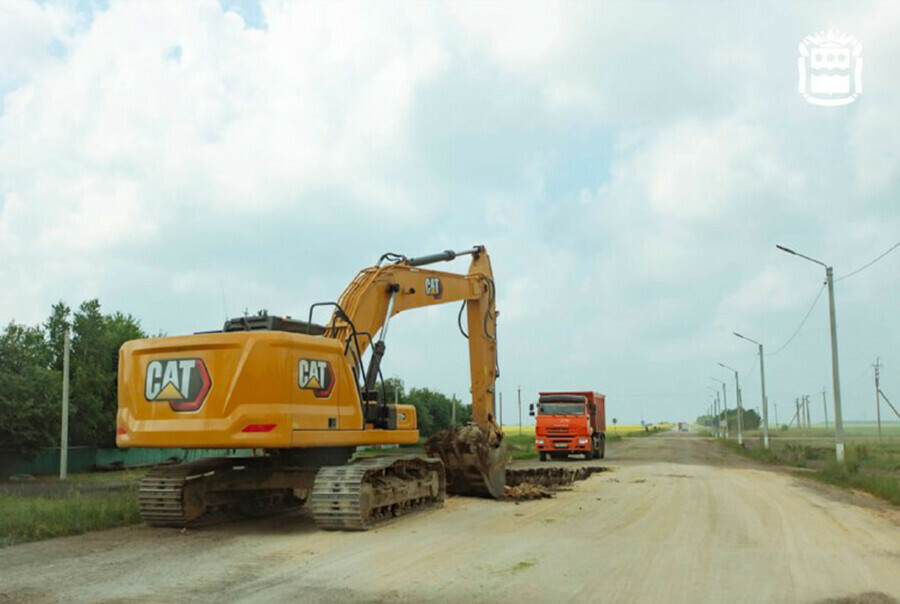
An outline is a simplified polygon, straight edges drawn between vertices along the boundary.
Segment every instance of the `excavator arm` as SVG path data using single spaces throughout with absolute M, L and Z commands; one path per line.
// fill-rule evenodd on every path
M 342 294 L 324 334 L 343 342 L 348 363 L 357 374 L 366 417 L 377 421 L 378 413 L 369 413 L 372 404 L 380 405 L 375 387 L 386 345 L 385 341 L 391 317 L 406 310 L 428 306 L 464 301 L 467 316 L 473 424 L 449 428 L 431 436 L 425 444 L 427 453 L 441 458 L 446 471 L 448 492 L 499 497 L 504 493 L 506 452 L 502 444 L 502 432 L 495 421 L 495 382 L 498 376 L 496 291 L 489 257 L 483 245 L 461 252 L 449 251 L 419 258 L 385 255 L 378 265 L 361 271 Z M 432 263 L 452 260 L 461 255 L 472 255 L 468 273 L 464 275 L 421 268 Z M 368 367 L 364 367 L 361 356 L 372 345 Z
M 467 317 L 473 420 L 478 426 L 487 427 L 494 422 L 495 381 L 498 375 L 496 334 L 497 314 L 495 303 L 496 294 L 489 256 L 482 245 L 463 252 L 446 252 L 420 258 L 397 257 L 392 264 L 380 264 L 361 271 L 341 295 L 324 335 L 344 342 L 348 364 L 359 369 L 363 398 L 374 392 L 391 317 L 403 311 L 440 304 L 464 302 Z M 451 260 L 462 255 L 472 255 L 469 271 L 465 275 L 422 268 L 424 265 Z M 372 351 L 368 365 L 364 367 L 361 357 L 371 345 Z

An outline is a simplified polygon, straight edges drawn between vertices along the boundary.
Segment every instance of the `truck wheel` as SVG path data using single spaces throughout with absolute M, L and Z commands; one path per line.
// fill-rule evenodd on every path
M 601 436 L 599 444 L 599 448 L 597 453 L 596 458 L 601 458 L 599 459 L 605 458 L 605 437 Z
M 546 452 L 540 452 L 539 457 L 541 462 L 546 461 L 547 461 L 548 457 Z

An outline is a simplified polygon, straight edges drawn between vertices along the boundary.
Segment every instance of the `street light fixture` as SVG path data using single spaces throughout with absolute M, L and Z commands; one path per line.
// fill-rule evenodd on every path
M 720 362 L 716 363 L 722 367 L 733 372 L 735 379 L 736 404 L 738 417 L 737 421 L 738 439 L 738 444 L 743 447 L 742 420 L 742 409 L 741 394 L 739 384 L 739 376 L 738 371 Z
M 733 332 L 734 335 L 757 345 L 760 359 L 761 395 L 762 403 L 763 443 L 764 449 L 768 450 L 770 448 L 769 443 L 769 437 L 766 394 L 765 387 L 764 358 L 764 349 L 762 344 L 737 332 Z
M 725 422 L 725 438 L 728 439 L 729 437 L 729 429 L 727 413 L 728 413 L 727 400 L 727 396 L 726 383 L 723 381 L 713 377 L 709 378 L 719 383 L 722 385 L 723 409 L 724 418 Z
M 845 458 L 844 451 L 842 420 L 838 351 L 833 276 L 833 268 L 822 262 L 780 245 L 775 245 L 779 250 L 808 260 L 825 268 L 827 286 L 829 297 L 829 305 L 832 369 L 835 413 L 835 442 L 836 458 L 839 463 L 843 463 Z

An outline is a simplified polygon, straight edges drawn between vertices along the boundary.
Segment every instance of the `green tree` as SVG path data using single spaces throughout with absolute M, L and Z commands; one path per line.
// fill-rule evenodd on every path
M 464 404 L 456 397 L 448 397 L 442 393 L 428 388 L 412 388 L 407 392 L 403 380 L 398 377 L 392 377 L 384 380 L 385 394 L 389 402 L 393 403 L 396 391 L 398 404 L 412 404 L 416 408 L 418 428 L 422 436 L 428 436 L 441 429 L 451 426 L 452 408 L 456 406 L 456 425 L 463 425 L 472 421 L 472 406 Z
M 69 307 L 61 301 L 52 306 L 50 316 L 44 325 L 47 339 L 51 354 L 51 367 L 56 370 L 61 372 L 63 368 L 64 336 L 65 330 L 70 328 L 70 316 L 71 312 Z
M 29 455 L 42 448 L 58 444 L 60 425 L 59 400 L 61 384 L 61 373 L 52 369 L 53 353 L 40 327 L 29 327 L 11 322 L 4 330 L 0 339 L 0 449 Z
M 761 419 L 759 414 L 754 409 L 743 409 L 742 424 L 744 430 L 751 430 L 758 429 L 761 425 Z
M 117 408 L 117 360 L 118 350 L 125 341 L 146 337 L 137 320 L 131 316 L 117 312 L 111 315 L 102 315 L 99 300 L 94 299 L 83 302 L 73 316 L 72 355 L 71 379 L 72 383 L 72 403 L 70 421 L 70 440 L 75 445 L 102 446 L 110 447 L 115 446 L 115 423 Z
M 57 445 L 59 440 L 61 382 L 64 333 L 71 326 L 72 332 L 70 367 L 70 443 L 74 446 L 114 446 L 117 403 L 117 354 L 121 345 L 128 340 L 146 337 L 137 320 L 129 315 L 118 312 L 108 315 L 102 315 L 99 301 L 95 299 L 82 303 L 74 314 L 63 302 L 55 303 L 43 327 L 31 327 L 10 323 L 0 337 L 0 449 L 29 454 L 40 448 Z
M 391 377 L 384 380 L 384 394 L 389 403 L 394 403 L 395 399 L 398 404 L 404 404 L 406 399 L 405 387 L 402 379 L 398 377 Z

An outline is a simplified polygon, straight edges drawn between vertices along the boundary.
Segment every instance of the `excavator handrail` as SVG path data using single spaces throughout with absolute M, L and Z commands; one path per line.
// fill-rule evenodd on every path
M 336 309 L 335 314 L 340 313 L 341 318 L 346 321 L 349 326 L 351 331 L 346 340 L 344 348 L 344 355 L 346 356 L 349 349 L 351 339 L 353 340 L 356 350 L 354 357 L 364 384 L 366 380 L 365 368 L 362 359 L 362 353 L 358 339 L 358 332 L 353 322 L 338 302 L 318 302 L 310 305 L 308 315 L 308 325 L 312 324 L 312 320 L 313 308 L 321 306 L 334 306 Z M 368 334 L 371 342 L 372 336 L 368 332 L 362 332 Z M 359 385 L 357 382 L 357 388 L 359 391 Z

